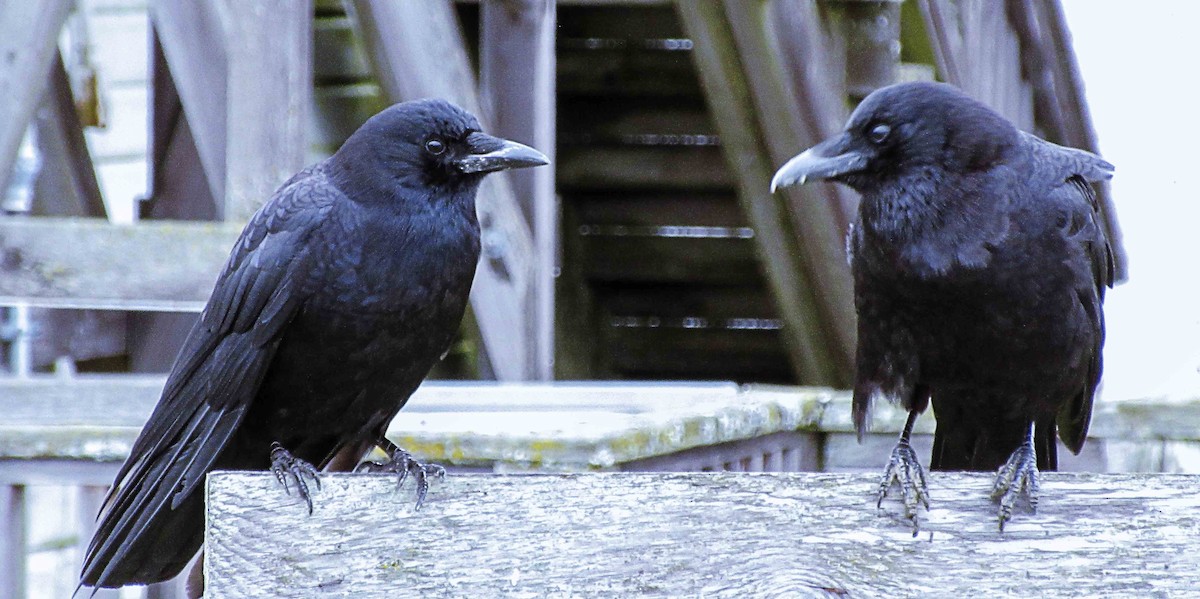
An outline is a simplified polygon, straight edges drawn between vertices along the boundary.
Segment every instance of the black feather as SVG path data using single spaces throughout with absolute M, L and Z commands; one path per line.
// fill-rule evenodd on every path
M 80 585 L 108 587 L 155 582 L 175 577 L 202 544 L 203 509 L 200 487 L 206 473 L 214 469 L 267 469 L 272 441 L 280 443 L 298 458 L 319 465 L 343 445 L 375 442 L 418 384 L 448 347 L 463 315 L 479 254 L 479 229 L 473 200 L 485 172 L 545 163 L 535 151 L 479 133 L 476 118 L 444 101 L 429 100 L 395 105 L 370 119 L 332 157 L 293 176 L 253 216 L 236 243 L 201 316 L 191 330 L 170 373 L 161 398 L 115 478 L 84 560 Z M 433 155 L 425 147 L 433 136 L 444 141 L 444 151 Z M 491 155 L 498 147 L 518 151 Z

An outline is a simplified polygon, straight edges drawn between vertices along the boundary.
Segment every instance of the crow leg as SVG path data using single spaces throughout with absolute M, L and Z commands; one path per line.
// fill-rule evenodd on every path
M 291 494 L 290 481 L 295 485 L 298 493 L 306 502 L 310 516 L 313 510 L 313 506 L 308 480 L 312 481 L 318 490 L 320 489 L 320 482 L 317 469 L 310 463 L 294 456 L 277 442 L 273 442 L 270 449 L 271 471 L 279 482 L 284 488 L 286 493 Z
M 398 489 L 411 474 L 416 483 L 416 499 L 415 510 L 419 510 L 423 503 L 429 488 L 429 479 L 433 477 L 444 478 L 445 470 L 442 466 L 435 464 L 423 464 L 414 459 L 410 453 L 400 448 L 382 436 L 376 444 L 389 456 L 389 461 L 382 463 L 370 461 L 361 463 L 356 470 L 362 472 L 389 472 L 398 474 L 397 487 Z
M 1024 441 L 1011 455 L 1005 464 L 999 468 L 990 497 L 999 504 L 998 512 L 999 528 L 1002 532 L 1006 522 L 1011 519 L 1014 508 L 1019 497 L 1023 495 L 1027 498 L 1031 511 L 1036 512 L 1040 482 L 1040 474 L 1038 470 L 1034 439 L 1035 424 L 1031 421 Z
M 893 482 L 897 483 L 900 487 L 905 508 L 905 515 L 912 525 L 914 537 L 918 531 L 916 515 L 918 502 L 929 508 L 928 491 L 925 473 L 910 443 L 911 432 L 916 419 L 919 414 L 917 410 L 911 410 L 896 446 L 892 452 L 877 491 L 877 509 L 881 506 Z

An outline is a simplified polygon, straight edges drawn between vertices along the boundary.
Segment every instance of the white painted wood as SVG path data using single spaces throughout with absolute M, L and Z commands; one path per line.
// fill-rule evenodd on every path
M 1002 534 L 997 530 L 995 507 L 987 497 L 993 478 L 988 474 L 934 473 L 929 480 L 933 509 L 921 513 L 922 532 L 914 538 L 895 499 L 874 508 L 875 475 L 801 474 L 598 474 L 547 476 L 459 475 L 434 484 L 423 510 L 412 512 L 411 486 L 396 491 L 393 477 L 382 475 L 325 475 L 310 517 L 298 497 L 286 495 L 270 474 L 215 473 L 207 479 L 207 597 L 414 596 L 510 597 L 584 596 L 791 597 L 850 596 L 1183 596 L 1200 588 L 1200 511 L 1199 476 L 1046 474 L 1037 515 L 1020 511 Z

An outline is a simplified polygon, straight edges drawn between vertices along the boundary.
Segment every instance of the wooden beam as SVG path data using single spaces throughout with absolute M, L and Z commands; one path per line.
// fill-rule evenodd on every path
M 0 89 L 4 90 L 5 98 L 0 104 L 0 195 L 7 190 L 9 178 L 23 138 L 46 87 L 51 65 L 57 50 L 56 42 L 60 31 L 73 4 L 73 0 L 47 0 L 43 2 L 0 2 Z
M 44 109 L 37 111 L 35 117 L 38 133 L 38 144 L 42 152 L 43 160 L 31 213 L 35 215 L 105 217 L 107 213 L 83 131 L 83 127 L 77 112 L 72 91 L 61 53 L 56 51 L 50 68 L 49 83 L 43 102 Z
M 856 100 L 860 100 L 875 90 L 897 82 L 900 62 L 900 0 L 840 0 L 829 5 L 837 9 L 847 56 L 845 63 L 847 92 Z
M 804 131 L 802 122 L 795 112 L 795 101 L 786 86 L 780 55 L 768 36 L 765 5 L 758 3 L 723 3 L 718 0 L 696 0 L 676 3 L 685 32 L 696 43 L 693 55 L 731 171 L 736 174 L 739 199 L 753 227 L 764 267 L 783 321 L 788 350 L 800 381 L 810 384 L 840 385 L 849 382 L 853 359 L 853 317 L 850 279 L 843 248 L 844 220 L 838 214 L 840 207 L 808 187 L 797 189 L 795 202 L 770 193 L 769 182 L 776 165 L 786 161 L 786 142 L 793 153 L 819 140 L 819 132 Z M 798 142 L 788 139 L 798 133 L 808 137 Z
M 508 0 L 503 2 L 486 2 L 481 5 L 480 59 L 481 97 L 489 109 L 495 134 L 539 149 L 555 163 L 556 123 L 555 79 L 556 75 L 555 47 L 556 9 L 552 0 Z M 527 319 L 532 358 L 532 380 L 554 379 L 555 287 L 559 240 L 559 209 L 555 189 L 555 167 L 517 170 L 507 174 L 534 241 L 534 279 L 530 302 L 535 314 Z
M 273 0 L 204 2 L 198 3 L 181 0 L 157 0 L 150 5 L 153 25 L 188 121 L 207 180 L 224 218 L 243 223 L 270 195 L 277 186 L 305 165 L 307 148 L 305 140 L 312 89 L 311 44 L 312 1 Z
M 872 468 L 881 466 L 906 420 L 907 412 L 889 403 L 878 404 L 868 441 L 859 448 L 854 437 L 849 393 L 817 388 L 738 386 L 731 384 L 649 384 L 588 382 L 540 384 L 425 382 L 388 429 L 389 438 L 423 458 L 450 466 L 494 469 L 576 471 L 594 469 L 636 469 L 647 460 L 662 460 L 686 451 L 706 451 L 773 435 L 809 435 L 822 446 L 818 466 Z M 121 461 L 127 456 L 128 448 L 160 396 L 164 376 L 91 376 L 70 379 L 47 377 L 0 380 L 0 463 L 3 459 Z M 1200 471 L 1194 457 L 1200 437 L 1200 398 L 1110 401 L 1097 405 L 1085 450 L 1091 471 L 1156 471 L 1169 464 L 1187 471 Z M 913 429 L 927 447 L 934 428 L 933 414 L 925 413 Z M 1081 462 L 1064 450 L 1059 455 L 1065 469 L 1078 469 Z M 24 477 L 37 469 L 17 470 Z
M 115 225 L 95 219 L 21 218 L 0 219 L 0 303 L 26 303 L 35 307 L 183 311 L 198 312 L 203 306 L 239 232 L 240 226 L 211 223 L 144 223 L 137 225 Z
M 471 292 L 471 302 L 493 371 L 500 380 L 530 380 L 545 370 L 537 365 L 537 347 L 530 332 L 535 329 L 530 320 L 538 317 L 532 299 L 536 291 L 536 246 L 506 173 L 487 176 L 480 190 L 477 205 L 483 236 L 483 255 Z M 483 111 L 453 6 L 449 1 L 395 2 L 384 0 L 355 0 L 352 4 L 355 22 L 366 42 L 367 52 L 386 95 L 395 102 L 437 96 L 454 102 L 478 116 L 487 130 L 491 117 Z
M 280 185 L 303 167 L 307 159 L 307 134 L 313 89 L 312 42 L 313 0 L 222 0 L 217 5 L 223 24 L 226 43 L 227 71 L 226 121 L 227 125 L 225 220 L 246 222 Z
M 1044 474 L 1037 514 L 1020 511 L 1002 534 L 997 531 L 995 505 L 987 499 L 994 475 L 987 473 L 933 473 L 929 480 L 933 509 L 921 514 L 921 533 L 913 536 L 894 498 L 874 508 L 875 474 L 585 474 L 550 476 L 456 475 L 435 483 L 421 512 L 412 511 L 411 485 L 397 491 L 394 475 L 324 475 L 311 516 L 298 496 L 285 494 L 272 474 L 220 472 L 209 476 L 206 488 L 206 591 L 213 598 L 249 596 L 265 588 L 294 597 L 333 593 L 358 596 L 592 596 L 904 596 L 921 595 L 974 596 L 983 588 L 1026 596 L 1057 595 L 1065 588 L 1078 595 L 1184 594 L 1200 586 L 1200 543 L 1195 534 L 1195 514 L 1200 507 L 1195 475 L 1100 475 Z

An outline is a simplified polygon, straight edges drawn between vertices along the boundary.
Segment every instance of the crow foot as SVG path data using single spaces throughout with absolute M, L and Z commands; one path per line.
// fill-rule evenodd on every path
M 370 461 L 364 462 L 357 467 L 355 471 L 364 472 L 388 472 L 397 474 L 397 490 L 405 481 L 411 474 L 416 483 L 416 501 L 414 510 L 420 510 L 429 488 L 429 481 L 430 477 L 444 478 L 445 470 L 442 466 L 435 464 L 423 464 L 414 459 L 410 453 L 394 446 L 383 448 L 389 453 L 390 459 L 386 462 L 376 462 Z
M 1025 495 L 1032 512 L 1036 512 L 1040 482 L 1040 474 L 1037 468 L 1036 454 L 1030 439 L 1016 449 L 1005 464 L 1000 467 L 990 497 L 999 504 L 998 512 L 999 528 L 1003 532 L 1005 524 L 1012 518 L 1014 508 L 1020 496 Z
M 919 531 L 916 514 L 919 501 L 928 511 L 929 507 L 928 491 L 925 473 L 919 462 L 915 452 L 907 440 L 902 438 L 893 450 L 877 491 L 877 508 L 881 508 L 883 501 L 894 481 L 900 486 L 905 510 L 905 516 L 911 523 L 914 538 Z
M 270 450 L 271 471 L 282 486 L 287 494 L 291 494 L 289 480 L 294 483 L 298 493 L 305 501 L 310 515 L 313 511 L 313 505 L 308 481 L 311 480 L 319 491 L 321 485 L 318 476 L 318 470 L 310 463 L 294 456 L 277 442 L 273 442 Z

